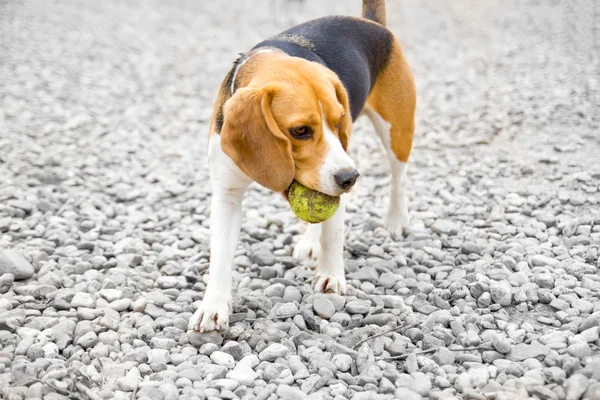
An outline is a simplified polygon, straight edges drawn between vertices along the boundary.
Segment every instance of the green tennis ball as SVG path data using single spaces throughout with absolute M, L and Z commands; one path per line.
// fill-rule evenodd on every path
M 339 207 L 340 198 L 328 195 L 308 188 L 297 181 L 295 179 L 288 190 L 288 199 L 292 210 L 295 215 L 306 222 L 313 223 L 319 223 L 327 220 L 333 216 Z

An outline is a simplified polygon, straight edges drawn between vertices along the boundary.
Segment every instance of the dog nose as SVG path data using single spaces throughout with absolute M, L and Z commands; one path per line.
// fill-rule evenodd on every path
M 350 189 L 355 183 L 360 174 L 356 169 L 348 170 L 342 171 L 334 175 L 335 182 L 344 190 Z

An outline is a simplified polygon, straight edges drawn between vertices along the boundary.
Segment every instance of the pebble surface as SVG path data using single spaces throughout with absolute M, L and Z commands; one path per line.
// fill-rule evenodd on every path
M 239 52 L 297 23 L 329 14 L 359 15 L 354 2 L 284 1 L 275 2 L 126 3 L 113 1 L 99 3 L 66 1 L 50 5 L 9 2 L 0 6 L 1 63 L 0 70 L 0 399 L 44 398 L 149 399 L 365 399 L 592 399 L 600 397 L 600 209 L 599 126 L 600 38 L 593 24 L 600 12 L 594 2 L 512 2 L 510 8 L 498 0 L 436 3 L 435 7 L 419 1 L 388 2 L 388 25 L 399 38 L 416 80 L 419 97 L 417 128 L 408 176 L 410 224 L 403 239 L 393 239 L 384 227 L 389 180 L 387 161 L 370 123 L 362 117 L 355 121 L 350 153 L 362 175 L 348 198 L 345 254 L 348 285 L 347 296 L 313 294 L 311 262 L 291 257 L 303 228 L 281 196 L 253 184 L 244 200 L 245 213 L 233 273 L 233 311 L 229 332 L 201 334 L 187 331 L 188 320 L 202 300 L 207 280 L 210 194 L 207 176 L 206 144 L 212 105 L 219 85 Z

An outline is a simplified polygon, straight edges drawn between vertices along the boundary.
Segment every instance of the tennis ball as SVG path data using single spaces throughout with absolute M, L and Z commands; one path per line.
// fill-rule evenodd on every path
M 288 190 L 288 199 L 291 208 L 295 215 L 306 222 L 313 223 L 320 223 L 332 217 L 339 207 L 340 198 L 328 195 L 308 188 L 297 181 L 295 179 Z

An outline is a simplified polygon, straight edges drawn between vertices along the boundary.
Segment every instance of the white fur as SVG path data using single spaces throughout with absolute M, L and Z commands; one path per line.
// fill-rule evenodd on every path
M 237 246 L 241 224 L 242 212 L 241 206 L 243 194 L 252 180 L 241 171 L 235 164 L 222 150 L 220 144 L 220 135 L 215 134 L 210 138 L 209 147 L 210 177 L 213 192 L 212 196 L 210 221 L 211 243 L 211 255 L 207 288 L 201 304 L 189 321 L 188 329 L 202 332 L 207 331 L 227 329 L 231 304 L 232 280 L 232 267 L 235 250 Z
M 313 284 L 316 292 L 330 292 L 340 294 L 346 293 L 347 287 L 344 266 L 343 253 L 345 238 L 344 229 L 345 209 L 346 197 L 341 195 L 339 207 L 334 216 L 321 224 L 322 228 L 320 240 L 321 247 L 320 254 Z
M 375 111 L 369 108 L 365 108 L 364 112 L 370 119 L 379 137 L 385 148 L 391 171 L 392 176 L 388 211 L 386 219 L 386 225 L 389 232 L 393 235 L 397 237 L 401 236 L 403 231 L 409 226 L 410 221 L 408 211 L 406 194 L 407 176 L 407 164 L 398 160 L 391 147 L 391 143 L 390 132 L 391 124 L 385 120 Z
M 323 130 L 325 137 L 327 148 L 323 164 L 320 171 L 320 186 L 319 191 L 332 196 L 340 196 L 344 191 L 335 181 L 334 175 L 341 171 L 346 170 L 352 170 L 356 169 L 355 164 L 343 148 L 339 138 L 335 133 L 330 130 L 326 121 L 326 117 L 323 112 Z
M 294 246 L 293 256 L 304 261 L 313 259 L 318 260 L 320 253 L 321 224 L 308 224 L 306 230 L 298 243 Z

